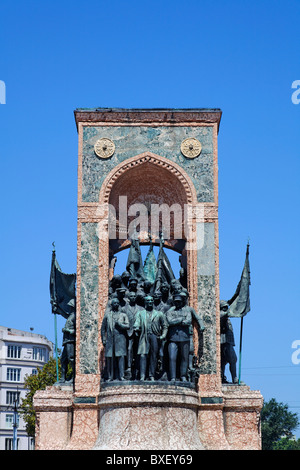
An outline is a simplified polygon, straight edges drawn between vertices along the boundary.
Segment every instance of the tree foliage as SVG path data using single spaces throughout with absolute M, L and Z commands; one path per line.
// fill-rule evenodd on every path
M 281 446 L 293 445 L 287 442 L 291 440 L 293 435 L 293 431 L 299 426 L 299 420 L 297 414 L 293 413 L 288 410 L 288 405 L 281 403 L 279 403 L 273 398 L 265 403 L 262 409 L 261 415 L 262 429 L 262 450 L 273 450 Z
M 48 362 L 41 368 L 38 368 L 38 373 L 35 375 L 26 376 L 24 383 L 24 385 L 27 390 L 26 396 L 21 402 L 19 409 L 20 414 L 22 415 L 26 425 L 26 431 L 29 436 L 34 438 L 35 434 L 35 412 L 33 406 L 33 397 L 37 390 L 44 390 L 47 386 L 51 386 L 55 383 L 57 379 L 56 374 L 56 361 L 54 358 L 50 358 Z M 59 371 L 60 369 L 60 360 L 59 362 Z
M 276 442 L 273 446 L 273 450 L 300 450 L 300 439 L 296 440 L 285 437 Z

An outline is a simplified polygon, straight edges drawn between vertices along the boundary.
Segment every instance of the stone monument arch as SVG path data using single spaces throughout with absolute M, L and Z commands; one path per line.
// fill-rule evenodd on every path
M 37 419 L 37 449 L 156 449 L 181 450 L 228 449 L 260 449 L 259 415 L 262 404 L 261 394 L 244 385 L 224 385 L 221 380 L 220 347 L 218 189 L 218 134 L 222 112 L 218 109 L 95 109 L 76 109 L 75 116 L 78 134 L 78 225 L 76 307 L 76 332 L 75 377 L 73 386 L 55 386 L 37 393 L 35 400 Z M 141 375 L 122 381 L 114 376 L 110 382 L 104 375 L 106 346 L 102 335 L 105 316 L 111 307 L 110 282 L 113 276 L 115 258 L 120 250 L 133 246 L 132 227 L 138 231 L 138 244 L 152 243 L 176 250 L 187 273 L 188 304 L 202 319 L 205 328 L 200 335 L 194 323 L 195 349 L 201 352 L 197 366 L 197 374 L 186 381 L 181 377 L 153 381 L 141 379 Z M 169 225 L 164 212 L 158 211 L 158 224 L 152 226 L 152 215 L 163 206 L 172 208 Z M 122 325 L 127 327 L 126 318 L 122 313 Z M 166 328 L 170 334 L 172 318 Z M 167 344 L 174 340 L 166 335 Z M 172 360 L 170 347 L 168 361 Z

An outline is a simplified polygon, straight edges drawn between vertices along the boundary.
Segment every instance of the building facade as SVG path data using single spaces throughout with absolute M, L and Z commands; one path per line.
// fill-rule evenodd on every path
M 27 435 L 23 418 L 17 413 L 18 405 L 25 396 L 26 390 L 24 387 L 24 381 L 26 376 L 36 374 L 38 369 L 44 365 L 52 355 L 53 345 L 45 336 L 33 333 L 0 326 L 0 450 L 12 450 L 14 441 L 14 428 L 15 430 L 15 439 L 17 450 L 27 450 L 34 449 L 34 441 Z M 13 422 L 18 424 L 16 429 Z

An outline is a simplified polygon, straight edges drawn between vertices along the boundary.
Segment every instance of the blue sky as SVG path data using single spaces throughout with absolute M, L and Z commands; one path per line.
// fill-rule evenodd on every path
M 299 140 L 300 106 L 292 103 L 292 82 L 300 79 L 299 46 L 300 1 L 197 0 L 135 1 L 11 1 L 3 0 L 0 9 L 0 79 L 6 84 L 6 104 L 0 104 L 1 212 L 1 301 L 0 324 L 28 331 L 30 327 L 54 341 L 54 323 L 49 304 L 49 277 L 52 243 L 55 239 L 59 263 L 65 272 L 76 272 L 77 135 L 73 112 L 76 107 L 120 107 L 221 108 L 223 112 L 219 135 L 220 290 L 223 299 L 231 298 L 239 280 L 244 261 L 247 241 L 250 237 L 251 309 L 244 321 L 242 379 L 254 389 L 260 389 L 267 401 L 272 397 L 289 404 L 291 411 L 300 412 L 300 365 L 292 362 L 292 342 L 300 339 L 300 318 L 297 298 L 299 293 Z M 240 321 L 233 319 L 238 345 Z

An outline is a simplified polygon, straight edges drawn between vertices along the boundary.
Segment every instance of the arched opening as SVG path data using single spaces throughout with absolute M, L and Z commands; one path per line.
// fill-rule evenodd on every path
M 164 158 L 150 153 L 146 153 L 139 156 L 131 158 L 114 169 L 104 183 L 100 195 L 103 200 L 108 203 L 109 211 L 108 221 L 109 231 L 109 263 L 111 269 L 114 255 L 129 246 L 132 236 L 137 233 L 141 246 L 150 242 L 159 246 L 162 234 L 164 240 L 164 246 L 172 249 L 181 255 L 181 266 L 185 268 L 187 264 L 185 250 L 187 225 L 186 227 L 188 205 L 195 203 L 195 190 L 190 180 L 179 166 Z
M 107 215 L 107 220 L 109 231 L 109 244 L 108 248 L 109 256 L 107 267 L 109 271 L 109 278 L 112 278 L 116 264 L 116 256 L 122 257 L 121 252 L 131 246 L 132 234 L 137 233 L 141 249 L 152 241 L 154 248 L 161 244 L 161 235 L 163 239 L 163 247 L 172 249 L 167 254 L 173 259 L 176 251 L 175 270 L 177 275 L 180 268 L 184 268 L 192 304 L 196 301 L 197 283 L 197 270 L 195 253 L 187 250 L 187 212 L 190 207 L 194 207 L 197 203 L 196 191 L 192 182 L 189 177 L 181 167 L 168 159 L 146 151 L 119 164 L 107 175 L 100 190 L 99 203 L 108 208 Z M 194 222 L 189 220 L 188 230 L 194 230 Z M 119 262 L 118 270 L 123 263 Z M 103 245 L 105 252 L 107 248 Z
M 139 234 L 140 242 L 146 242 L 149 237 L 155 242 L 160 239 L 158 234 L 162 233 L 166 242 L 178 251 L 182 251 L 183 246 L 178 246 L 179 240 L 185 239 L 184 225 L 185 210 L 188 202 L 184 188 L 175 175 L 167 169 L 159 166 L 150 161 L 146 161 L 142 164 L 133 166 L 130 170 L 122 174 L 113 185 L 109 198 L 110 216 L 110 228 L 111 250 L 114 252 L 123 246 L 136 230 Z M 118 240 L 116 244 L 113 240 Z

